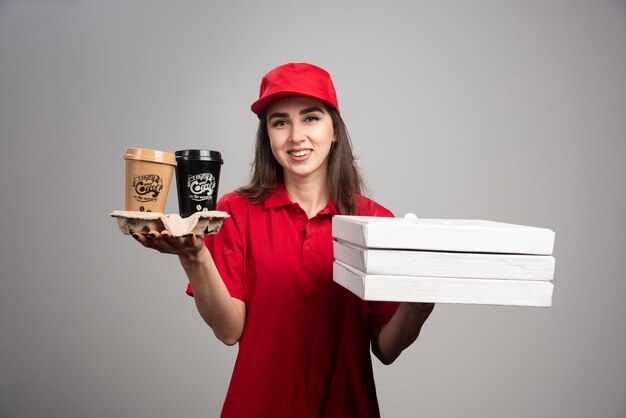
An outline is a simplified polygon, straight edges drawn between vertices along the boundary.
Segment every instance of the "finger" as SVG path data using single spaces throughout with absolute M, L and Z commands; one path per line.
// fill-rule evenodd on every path
M 165 230 L 164 230 L 160 232 L 161 236 L 166 242 L 175 247 L 177 247 L 180 245 L 180 241 L 179 237 L 176 237 L 172 235 L 169 231 Z
M 155 230 L 150 230 L 147 235 L 149 239 L 152 244 L 152 248 L 154 248 L 163 253 L 167 253 L 174 254 L 178 252 L 176 247 L 170 242 L 170 236 L 168 232 L 164 234 L 165 230 L 160 232 Z
M 152 246 L 151 239 L 144 233 L 133 232 L 132 231 L 131 236 L 142 245 L 145 247 L 151 248 Z
M 194 237 L 193 239 L 193 234 L 184 235 L 184 236 L 175 237 L 170 234 L 168 230 L 167 234 L 164 230 L 163 235 L 167 237 L 168 242 L 174 247 L 182 251 L 188 251 L 196 248 L 196 243 Z
M 162 235 L 172 247 L 176 254 L 179 254 L 192 252 L 196 252 L 202 247 L 198 247 L 194 238 L 193 239 L 193 234 L 175 237 L 168 231 L 162 231 L 161 233 Z
M 193 244 L 194 248 L 198 249 L 202 249 L 205 245 L 204 235 L 198 235 L 190 234 L 190 238 Z
M 196 249 L 196 250 L 201 249 L 204 245 L 204 237 L 201 235 L 196 235 L 192 233 L 182 236 L 181 239 L 183 239 L 185 243 L 189 248 Z

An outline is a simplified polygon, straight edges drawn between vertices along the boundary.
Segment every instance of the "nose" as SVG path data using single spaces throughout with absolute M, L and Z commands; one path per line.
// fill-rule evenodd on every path
M 305 130 L 300 124 L 296 123 L 295 123 L 291 125 L 290 139 L 291 141 L 297 143 L 304 141 L 306 137 Z

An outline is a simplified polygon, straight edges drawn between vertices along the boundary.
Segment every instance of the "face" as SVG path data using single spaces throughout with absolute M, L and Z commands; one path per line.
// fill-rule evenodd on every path
M 311 98 L 296 96 L 276 100 L 268 106 L 266 114 L 267 127 L 271 148 L 274 156 L 283 169 L 283 173 L 286 181 L 308 179 L 318 179 L 325 182 L 327 174 L 328 157 L 332 142 L 335 141 L 332 118 L 322 102 Z

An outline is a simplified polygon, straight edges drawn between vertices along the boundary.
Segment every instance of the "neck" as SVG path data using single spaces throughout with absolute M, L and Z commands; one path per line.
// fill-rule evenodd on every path
M 327 205 L 330 197 L 330 193 L 325 176 L 318 178 L 300 178 L 289 176 L 285 176 L 284 180 L 286 191 L 291 201 L 298 203 L 307 214 L 310 219 L 314 216 Z

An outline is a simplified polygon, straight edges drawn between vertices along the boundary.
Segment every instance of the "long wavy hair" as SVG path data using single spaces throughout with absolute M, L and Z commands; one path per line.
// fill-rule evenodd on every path
M 324 106 L 332 118 L 335 140 L 332 144 L 328 157 L 328 174 L 327 179 L 331 199 L 336 206 L 339 214 L 348 215 L 355 215 L 357 211 L 355 200 L 355 196 L 363 191 L 363 180 L 356 163 L 353 153 L 351 140 L 344 122 L 338 112 L 330 106 Z M 259 116 L 259 124 L 256 135 L 255 156 L 252 166 L 251 178 L 249 184 L 238 189 L 239 193 L 248 198 L 254 203 L 259 203 L 265 200 L 276 186 L 278 180 L 283 179 L 283 169 L 277 161 L 272 152 L 267 127 L 266 115 L 264 111 Z

